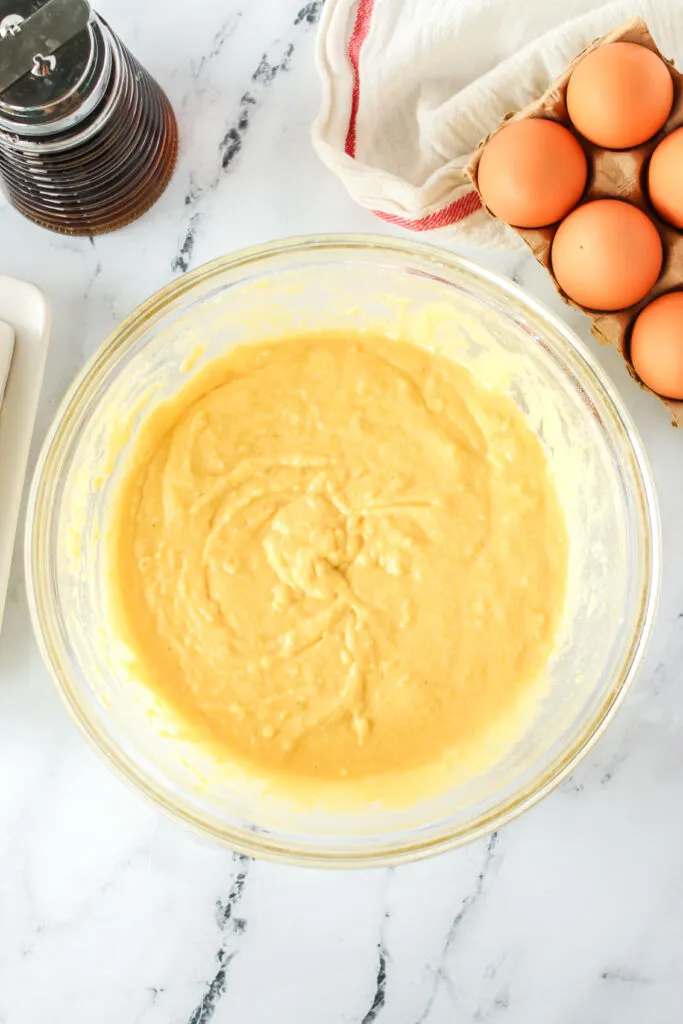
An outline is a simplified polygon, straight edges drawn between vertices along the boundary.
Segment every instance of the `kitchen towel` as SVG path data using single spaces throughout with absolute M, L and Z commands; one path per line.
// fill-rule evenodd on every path
M 601 4 L 591 0 L 434 0 L 327 0 L 319 29 L 316 58 L 322 82 L 321 108 L 312 129 L 313 146 L 321 159 L 342 181 L 353 198 L 384 220 L 438 241 L 455 240 L 465 244 L 510 248 L 522 245 L 515 233 L 486 214 L 464 171 L 474 149 L 508 112 L 518 110 L 537 97 L 585 45 L 637 14 L 645 19 L 661 51 L 683 69 L 683 17 L 679 0 L 646 0 Z

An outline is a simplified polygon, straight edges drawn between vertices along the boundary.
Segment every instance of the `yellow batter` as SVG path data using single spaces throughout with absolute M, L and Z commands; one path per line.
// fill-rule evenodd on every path
M 329 333 L 241 347 L 209 367 L 143 424 L 116 503 L 108 543 L 112 612 L 116 630 L 134 654 L 137 676 L 169 702 L 193 733 L 256 776 L 285 783 L 391 778 L 447 759 L 474 756 L 492 728 L 511 716 L 537 680 L 551 651 L 566 591 L 567 540 L 563 514 L 539 443 L 509 398 L 480 386 L 469 371 L 444 356 L 390 339 Z

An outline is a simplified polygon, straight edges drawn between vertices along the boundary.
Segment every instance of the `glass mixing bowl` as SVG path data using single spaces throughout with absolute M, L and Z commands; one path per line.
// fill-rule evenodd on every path
M 74 720 L 106 761 L 129 783 L 167 813 L 241 852 L 299 863 L 347 866 L 397 862 L 450 848 L 501 826 L 537 801 L 567 775 L 601 734 L 634 677 L 651 631 L 660 578 L 660 534 L 655 492 L 643 448 L 624 406 L 602 370 L 567 326 L 509 282 L 448 252 L 402 240 L 341 235 L 291 239 L 221 258 L 169 284 L 132 313 L 99 350 L 67 393 L 46 440 L 31 489 L 27 527 L 27 579 L 31 613 L 44 658 Z M 375 806 L 335 813 L 281 805 L 255 796 L 209 768 L 201 751 L 174 734 L 173 726 L 116 672 L 107 622 L 100 542 L 109 504 L 140 418 L 186 383 L 188 375 L 236 343 L 327 327 L 381 331 L 448 348 L 485 381 L 503 388 L 519 406 L 544 446 L 566 514 L 570 541 L 569 583 L 564 627 L 548 669 L 544 696 L 533 719 L 509 751 L 486 770 L 431 799 L 399 810 Z

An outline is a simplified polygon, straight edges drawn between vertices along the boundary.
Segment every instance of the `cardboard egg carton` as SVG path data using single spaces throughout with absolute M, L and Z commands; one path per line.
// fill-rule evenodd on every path
M 650 390 L 638 377 L 629 358 L 630 332 L 637 314 L 653 299 L 666 292 L 683 288 L 683 233 L 661 221 L 650 204 L 645 187 L 647 163 L 651 154 L 664 136 L 683 124 L 683 77 L 660 52 L 642 19 L 635 18 L 586 47 L 551 84 L 542 96 L 519 112 L 508 114 L 491 135 L 509 122 L 531 117 L 541 117 L 557 121 L 572 131 L 582 145 L 588 159 L 588 183 L 580 204 L 597 199 L 609 198 L 625 200 L 640 208 L 652 219 L 662 239 L 664 256 L 661 274 L 653 288 L 642 301 L 626 309 L 611 313 L 591 311 L 577 304 L 564 293 L 555 278 L 550 263 L 550 251 L 557 224 L 538 229 L 513 228 L 529 246 L 537 260 L 548 270 L 563 300 L 591 317 L 593 335 L 602 342 L 616 346 L 625 360 L 631 376 L 646 390 Z M 670 69 L 674 86 L 674 100 L 672 110 L 662 130 L 650 140 L 634 149 L 621 151 L 606 150 L 592 144 L 577 132 L 569 119 L 566 103 L 567 84 L 575 67 L 586 54 L 602 44 L 616 41 L 626 41 L 643 45 L 665 60 Z M 683 427 L 683 402 L 657 396 L 670 409 L 673 425 Z M 478 192 L 478 169 L 482 151 L 490 135 L 479 146 L 466 170 Z

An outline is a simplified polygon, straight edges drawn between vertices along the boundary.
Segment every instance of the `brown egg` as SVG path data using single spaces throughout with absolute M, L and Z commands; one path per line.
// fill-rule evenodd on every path
M 485 204 L 498 219 L 517 227 L 535 228 L 552 224 L 567 214 L 578 202 L 585 188 L 587 177 L 587 161 L 580 144 L 567 128 L 553 121 L 537 118 L 528 118 L 507 125 L 494 135 L 484 149 L 478 169 L 478 186 Z
M 596 145 L 611 149 L 625 149 L 635 147 L 646 141 L 662 128 L 671 110 L 673 102 L 673 81 L 668 68 L 661 58 L 645 47 L 635 43 L 619 41 L 598 46 L 580 61 L 569 80 L 566 98 L 568 113 L 577 130 Z
M 683 228 L 683 128 L 679 128 L 664 139 L 655 149 L 651 159 L 648 171 L 648 190 L 652 204 L 663 219 L 678 228 Z
M 658 394 L 673 399 L 683 400 L 683 292 L 674 292 L 663 295 L 646 306 L 636 319 L 631 336 L 631 360 L 636 371 L 643 382 Z
M 639 301 L 650 291 L 659 276 L 663 257 L 661 240 L 653 223 L 642 211 L 625 202 L 609 199 L 587 203 L 572 212 L 560 225 L 553 240 L 551 252 L 551 265 L 558 283 L 565 293 L 578 304 L 595 311 L 613 311 L 625 308 Z

